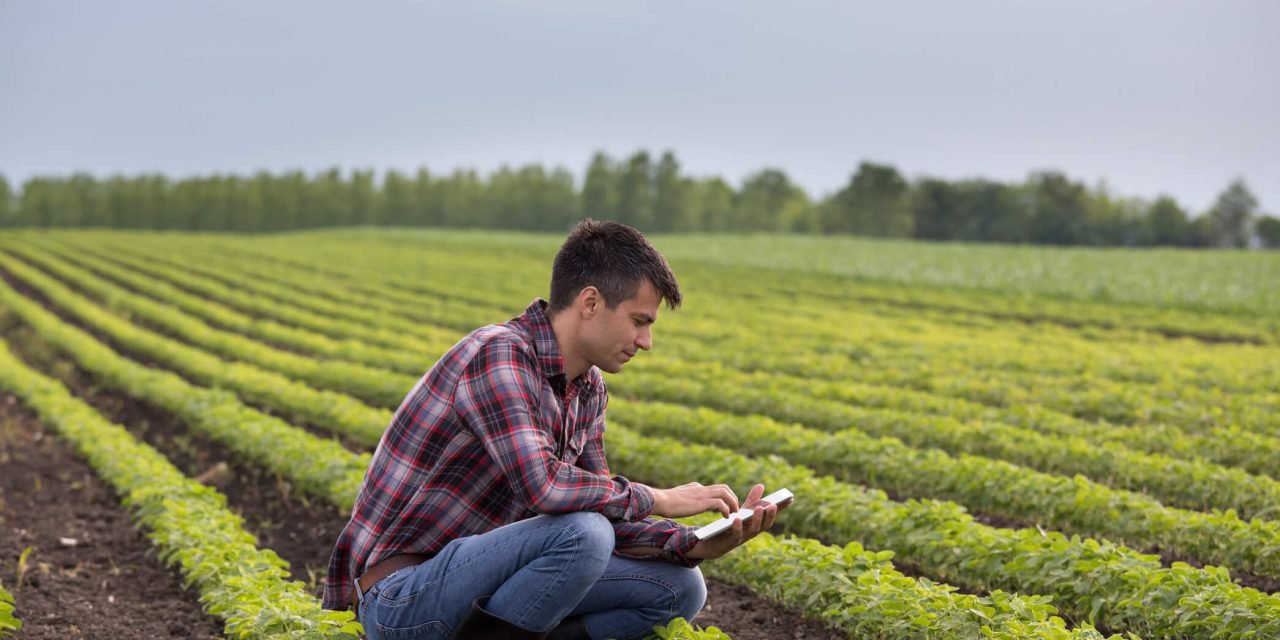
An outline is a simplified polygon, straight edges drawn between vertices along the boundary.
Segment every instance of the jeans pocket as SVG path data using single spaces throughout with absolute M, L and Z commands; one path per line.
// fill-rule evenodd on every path
M 389 640 L 449 640 L 453 634 L 449 626 L 439 619 L 407 627 L 397 627 L 376 623 L 378 638 Z

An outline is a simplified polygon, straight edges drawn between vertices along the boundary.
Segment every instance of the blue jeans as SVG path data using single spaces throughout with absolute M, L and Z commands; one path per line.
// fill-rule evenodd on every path
M 560 515 L 539 515 L 483 534 L 454 539 L 426 563 L 398 570 L 372 586 L 360 599 L 359 616 L 369 640 L 448 639 L 466 615 L 476 597 L 491 596 L 484 608 L 491 614 L 526 630 L 547 631 L 567 617 L 581 615 L 592 639 L 632 640 L 647 637 L 655 625 L 662 625 L 679 616 L 692 620 L 705 603 L 706 589 L 701 572 L 657 559 L 632 559 L 614 555 L 615 540 L 612 524 L 600 513 L 580 512 Z

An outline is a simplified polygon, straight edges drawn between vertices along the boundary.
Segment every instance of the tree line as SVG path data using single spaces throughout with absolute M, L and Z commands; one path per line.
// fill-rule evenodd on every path
M 618 160 L 600 151 L 592 156 L 580 188 L 569 170 L 532 164 L 516 168 L 505 166 L 484 176 L 469 168 L 436 174 L 423 167 L 415 173 L 329 170 L 313 174 L 296 171 L 172 179 L 158 174 L 99 179 L 87 174 L 30 178 L 15 192 L 0 174 L 0 227 L 94 227 L 259 232 L 353 225 L 457 227 L 563 231 L 581 217 L 613 218 L 648 232 L 777 232 L 855 235 L 884 238 L 1093 246 L 1280 247 L 1280 219 L 1259 215 L 1258 202 L 1241 179 L 1229 184 L 1211 209 L 1194 216 L 1168 195 L 1150 200 L 1118 197 L 1102 186 L 1090 187 L 1057 171 L 1036 171 L 1017 184 L 978 179 L 952 181 L 928 177 L 908 180 L 894 166 L 863 161 L 842 189 L 815 200 L 778 168 L 766 168 L 749 175 L 736 187 L 721 178 L 684 175 L 672 151 L 655 158 L 643 150 Z

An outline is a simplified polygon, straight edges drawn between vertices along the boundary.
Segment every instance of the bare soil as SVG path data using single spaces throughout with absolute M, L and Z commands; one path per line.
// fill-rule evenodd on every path
M 222 622 L 204 613 L 194 591 L 183 589 L 178 572 L 161 565 L 150 542 L 135 527 L 114 493 L 72 449 L 11 396 L 0 395 L 0 579 L 16 598 L 15 615 L 24 623 L 19 637 L 33 640 L 79 638 L 222 638 Z M 20 567 L 19 558 L 30 547 L 30 553 Z

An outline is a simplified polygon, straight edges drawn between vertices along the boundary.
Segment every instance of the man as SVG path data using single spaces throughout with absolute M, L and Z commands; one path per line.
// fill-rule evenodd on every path
M 651 329 L 663 300 L 673 311 L 682 302 L 677 280 L 665 260 L 637 230 L 616 222 L 586 220 L 575 226 L 554 260 L 549 303 L 536 299 L 519 318 L 475 330 L 443 356 L 404 399 L 375 452 L 349 522 L 336 543 L 325 584 L 324 607 L 337 610 L 354 604 L 369 640 L 413 638 L 575 638 L 640 638 L 676 617 L 694 618 L 704 604 L 706 591 L 698 563 L 721 556 L 773 524 L 778 507 L 760 501 L 764 486 L 753 487 L 745 504 L 756 511 L 746 524 L 738 520 L 730 533 L 699 542 L 690 527 L 665 519 L 716 510 L 727 516 L 740 508 L 738 499 L 727 485 L 686 484 L 672 489 L 655 489 L 609 473 L 604 446 L 606 391 L 600 370 L 616 373 L 638 352 L 652 347 Z

